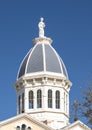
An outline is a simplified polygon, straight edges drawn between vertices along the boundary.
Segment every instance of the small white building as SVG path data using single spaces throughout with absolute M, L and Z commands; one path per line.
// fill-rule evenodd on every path
M 41 18 L 41 20 L 38 25 L 39 29 L 39 37 L 34 39 L 33 41 L 34 45 L 34 47 L 30 49 L 30 50 L 24 58 L 19 68 L 18 74 L 17 76 L 17 80 L 15 84 L 15 88 L 17 93 L 17 116 L 4 121 L 0 122 L 0 130 L 76 130 L 74 129 L 81 130 L 91 130 L 87 126 L 80 121 L 77 121 L 72 124 L 70 124 L 69 119 L 69 92 L 72 85 L 72 83 L 70 82 L 66 68 L 61 58 L 52 46 L 51 43 L 52 43 L 52 39 L 45 36 L 44 34 L 44 30 L 45 24 L 43 20 L 43 18 Z

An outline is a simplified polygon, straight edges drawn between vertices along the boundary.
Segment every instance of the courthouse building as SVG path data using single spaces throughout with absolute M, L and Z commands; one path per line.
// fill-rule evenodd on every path
M 34 46 L 34 47 L 30 49 L 30 50 L 24 58 L 19 68 L 17 78 L 15 85 L 15 87 L 17 95 L 17 114 L 16 116 L 6 120 L 0 122 L 0 130 L 90 130 L 90 128 L 80 121 L 79 120 L 71 124 L 69 121 L 69 92 L 71 88 L 72 84 L 70 80 L 69 79 L 67 71 L 62 59 L 56 51 L 52 46 L 52 39 L 48 37 L 45 36 L 44 31 L 45 24 L 43 20 L 43 18 L 41 18 L 39 24 L 38 23 L 39 32 L 39 36 L 33 40 Z

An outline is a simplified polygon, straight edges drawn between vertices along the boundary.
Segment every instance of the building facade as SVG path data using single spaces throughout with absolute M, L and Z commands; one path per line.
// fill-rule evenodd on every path
M 34 46 L 34 47 L 30 49 L 30 50 L 24 58 L 19 68 L 17 78 L 15 85 L 15 87 L 17 94 L 17 116 L 7 120 L 0 123 L 0 130 L 10 129 L 19 130 L 37 130 L 35 129 L 42 130 L 52 130 L 50 129 L 59 130 L 74 130 L 78 127 L 78 130 L 87 130 L 91 129 L 89 128 L 81 122 L 77 121 L 76 123 L 70 124 L 69 119 L 69 92 L 72 85 L 71 81 L 69 79 L 67 71 L 65 66 L 61 58 L 56 51 L 52 46 L 52 39 L 48 37 L 45 36 L 44 27 L 45 29 L 45 24 L 43 20 L 45 19 L 41 18 L 39 24 L 38 23 L 39 33 L 39 37 L 38 37 L 33 40 Z

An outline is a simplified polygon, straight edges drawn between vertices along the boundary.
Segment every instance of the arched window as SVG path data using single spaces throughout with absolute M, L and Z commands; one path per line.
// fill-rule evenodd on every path
M 24 93 L 22 93 L 22 113 L 24 113 Z
M 21 100 L 21 96 L 19 94 L 18 101 L 18 111 L 20 115 L 21 111 L 20 113 L 20 108 L 21 104 L 20 106 Z
M 33 91 L 30 91 L 29 94 L 29 108 L 32 109 L 33 107 Z
M 58 91 L 56 91 L 55 98 L 56 102 L 55 100 L 56 106 L 56 108 L 59 109 L 60 107 L 60 92 Z
M 29 125 L 28 127 L 24 124 L 23 123 L 21 127 L 19 126 L 16 127 L 16 130 L 31 130 L 31 127 Z
M 26 130 L 26 125 L 24 124 L 22 124 L 22 129 L 20 130 Z
M 66 111 L 66 95 L 64 91 L 64 111 Z
M 42 94 L 41 90 L 38 90 L 37 93 L 37 108 L 41 108 L 42 106 Z
M 20 130 L 20 126 L 18 126 L 17 125 L 16 130 Z
M 48 90 L 48 108 L 52 108 L 52 90 Z
M 27 130 L 31 130 L 31 127 L 28 127 Z
M 66 93 L 66 112 L 68 112 L 68 95 Z

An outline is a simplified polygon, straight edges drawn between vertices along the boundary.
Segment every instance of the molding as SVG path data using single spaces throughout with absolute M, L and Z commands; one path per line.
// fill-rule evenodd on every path
M 38 74 L 33 76 L 34 75 L 24 76 L 18 80 L 17 81 L 14 85 L 17 90 L 21 87 L 26 86 L 28 86 L 30 84 L 32 86 L 34 86 L 38 84 L 43 85 L 50 85 L 57 86 L 61 86 L 68 90 L 69 90 L 72 85 L 72 83 L 65 77 L 59 76 L 53 75 L 55 76 L 51 75 L 51 73 L 49 74 L 40 74 L 38 77 Z
M 91 128 L 90 128 L 82 122 L 79 120 L 75 122 L 71 124 L 70 124 L 64 128 L 60 129 L 63 130 L 68 130 L 72 128 L 77 126 L 81 126 L 83 129 L 87 130 L 91 130 Z
M 10 123 L 14 123 L 12 122 L 17 121 L 21 119 L 21 118 L 28 119 L 33 122 L 47 130 L 54 130 L 52 128 L 39 121 L 35 119 L 31 116 L 30 116 L 27 114 L 20 114 L 20 115 L 13 117 L 4 121 L 0 122 L 0 127 L 1 127 Z
M 52 39 L 44 36 L 45 37 L 40 37 L 33 39 L 33 43 L 36 44 L 51 44 L 52 43 Z

